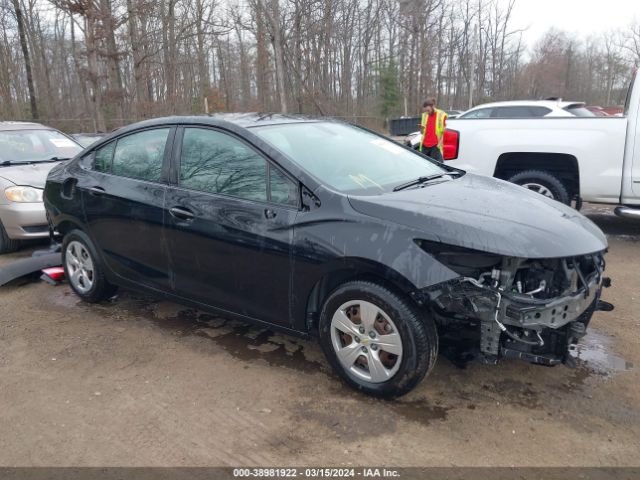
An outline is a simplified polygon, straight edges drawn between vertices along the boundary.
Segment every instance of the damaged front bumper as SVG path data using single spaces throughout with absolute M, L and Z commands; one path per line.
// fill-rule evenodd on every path
M 597 309 L 608 310 L 614 307 L 600 300 L 602 288 L 610 285 L 610 279 L 603 277 L 604 263 L 602 254 L 587 256 L 587 260 L 554 260 L 548 265 L 557 265 L 557 270 L 547 276 L 549 283 L 562 281 L 567 282 L 561 295 L 551 296 L 547 283 L 540 281 L 541 287 L 531 292 L 523 293 L 520 279 L 528 261 L 521 259 L 505 259 L 501 267 L 478 278 L 462 277 L 431 288 L 423 292 L 439 320 L 445 327 L 452 324 L 471 324 L 480 328 L 479 346 L 480 358 L 487 363 L 495 363 L 500 358 L 516 358 L 544 365 L 573 364 L 574 360 L 569 354 L 570 347 L 586 334 L 586 329 L 593 314 Z M 590 264 L 588 272 L 583 272 L 585 263 Z
M 595 276 L 587 283 L 587 287 L 571 295 L 546 301 L 518 295 L 512 295 L 504 298 L 503 323 L 525 328 L 548 328 L 557 329 L 576 320 L 595 302 L 599 299 L 603 281 L 602 277 Z

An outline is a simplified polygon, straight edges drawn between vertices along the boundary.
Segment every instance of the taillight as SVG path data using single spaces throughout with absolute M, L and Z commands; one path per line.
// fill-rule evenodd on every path
M 446 129 L 444 133 L 443 144 L 443 156 L 444 160 L 453 160 L 458 158 L 460 135 L 458 131 L 450 129 Z
M 56 285 L 64 280 L 65 277 L 64 268 L 60 266 L 58 267 L 53 267 L 47 268 L 42 270 L 42 274 L 40 278 L 46 282 L 51 284 Z

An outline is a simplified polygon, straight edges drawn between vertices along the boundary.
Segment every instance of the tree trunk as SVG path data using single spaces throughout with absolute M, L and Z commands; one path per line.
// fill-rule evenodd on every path
M 269 87 L 268 74 L 267 72 L 269 55 L 265 40 L 267 35 L 265 21 L 266 12 L 262 0 L 258 0 L 256 7 L 256 13 L 255 17 L 256 25 L 256 42 L 257 56 L 256 61 L 257 91 L 259 106 L 260 110 L 264 111 L 269 109 L 268 98 Z
M 18 27 L 18 31 L 22 52 L 24 57 L 28 91 L 29 95 L 31 115 L 32 119 L 37 120 L 39 119 L 38 109 L 36 99 L 33 80 L 31 59 L 28 48 L 23 16 L 21 7 L 20 0 L 13 0 L 13 3 Z
M 283 114 L 288 112 L 284 78 L 284 49 L 282 33 L 280 25 L 280 15 L 279 0 L 271 0 L 269 8 L 264 5 L 263 0 L 257 0 L 260 6 L 270 24 L 272 33 L 271 37 L 275 60 L 275 72 L 277 93 L 279 98 L 280 110 Z

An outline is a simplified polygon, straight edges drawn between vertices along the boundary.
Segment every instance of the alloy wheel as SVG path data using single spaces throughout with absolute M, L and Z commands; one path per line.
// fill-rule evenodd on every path
M 521 184 L 521 186 L 552 199 L 556 199 L 552 192 L 549 188 L 541 184 L 532 182 Z
M 402 359 L 403 350 L 401 336 L 392 319 L 381 308 L 370 302 L 362 300 L 353 300 L 345 303 L 336 310 L 331 321 L 331 338 L 333 347 L 337 357 L 344 369 L 353 375 L 363 380 L 373 383 L 383 383 L 392 378 L 398 372 Z
M 68 244 L 65 254 L 66 264 L 69 280 L 75 289 L 82 293 L 87 293 L 92 287 L 94 283 L 94 264 L 88 249 L 81 243 L 74 240 Z

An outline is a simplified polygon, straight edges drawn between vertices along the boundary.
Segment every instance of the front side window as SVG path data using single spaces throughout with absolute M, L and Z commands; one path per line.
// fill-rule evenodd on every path
M 95 151 L 93 163 L 93 167 L 95 171 L 106 173 L 110 173 L 111 169 L 111 164 L 115 147 L 115 142 L 111 142 Z
M 170 128 L 162 128 L 139 132 L 118 139 L 113 157 L 111 170 L 112 174 L 131 178 L 154 182 L 160 181 L 165 148 Z
M 180 165 L 180 186 L 209 193 L 217 193 L 257 201 L 267 201 L 267 163 L 265 159 L 241 141 L 227 134 L 215 130 L 203 128 L 186 128 L 183 137 Z
M 269 172 L 270 202 L 293 206 L 298 206 L 298 188 L 294 182 L 293 182 L 280 171 L 277 168 L 270 166 Z

